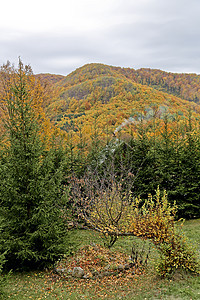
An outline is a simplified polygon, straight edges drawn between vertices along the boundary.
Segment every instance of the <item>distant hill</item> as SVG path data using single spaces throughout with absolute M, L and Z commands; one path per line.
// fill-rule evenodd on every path
M 162 71 L 157 69 L 143 68 L 136 70 L 129 68 L 124 68 L 109 66 L 101 64 L 95 64 L 91 63 L 79 68 L 67 76 L 56 75 L 50 74 L 42 74 L 36 75 L 42 79 L 45 79 L 54 83 L 58 82 L 63 80 L 62 84 L 65 88 L 85 81 L 89 79 L 94 79 L 100 76 L 111 76 L 125 78 L 130 80 L 136 83 L 139 83 L 143 85 L 147 85 L 156 89 L 176 96 L 182 99 L 199 103 L 200 101 L 200 75 L 194 74 L 178 73 L 174 73 Z
M 181 98 L 189 101 L 193 101 L 199 104 L 200 100 L 200 75 L 194 74 L 188 74 L 170 73 L 159 70 L 153 69 L 147 69 L 143 68 L 138 70 L 128 69 L 122 69 L 123 74 L 130 79 L 135 80 L 135 82 L 150 86 L 158 90 L 163 91 Z
M 101 133 L 106 130 L 112 132 L 126 119 L 128 119 L 138 113 L 146 111 L 150 108 L 155 110 L 160 108 L 167 113 L 183 115 L 187 113 L 189 108 L 199 114 L 200 110 L 199 102 L 200 96 L 200 76 L 193 74 L 176 74 L 164 72 L 159 70 L 143 69 L 136 70 L 127 68 L 114 67 L 101 64 L 88 64 L 65 76 L 42 74 L 38 75 L 43 82 L 47 81 L 59 90 L 58 96 L 48 104 L 46 110 L 52 121 L 56 122 L 57 126 L 66 131 L 72 130 L 77 131 L 81 125 L 88 134 L 95 122 L 98 122 L 98 127 Z
M 39 79 L 40 79 L 40 81 L 44 83 L 44 82 L 48 82 L 49 83 L 54 84 L 58 82 L 64 78 L 66 76 L 51 74 L 45 73 L 43 74 L 38 74 L 34 76 Z

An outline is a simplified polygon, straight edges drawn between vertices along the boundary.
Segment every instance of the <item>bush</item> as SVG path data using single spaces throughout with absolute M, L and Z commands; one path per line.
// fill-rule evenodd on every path
M 176 203 L 172 205 L 168 202 L 166 190 L 161 194 L 158 186 L 155 197 L 150 196 L 144 201 L 139 198 L 134 198 L 129 190 L 123 189 L 123 181 L 117 183 L 114 175 L 108 183 L 107 178 L 101 178 L 97 175 L 84 178 L 79 181 L 80 185 L 80 189 L 76 186 L 77 195 L 82 195 L 82 200 L 79 196 L 79 214 L 93 229 L 99 232 L 106 237 L 108 247 L 110 247 L 115 243 L 119 236 L 125 236 L 130 235 L 145 239 L 150 239 L 160 252 L 161 256 L 159 266 L 156 268 L 161 276 L 166 276 L 172 273 L 174 269 L 179 269 L 181 268 L 194 273 L 199 273 L 199 264 L 197 256 L 194 250 L 190 247 L 183 234 L 178 232 L 176 228 L 175 216 L 177 209 Z M 85 197 L 83 191 L 86 192 Z
M 186 239 L 182 233 L 182 235 L 178 234 L 176 234 L 172 239 L 170 243 L 162 243 L 159 247 L 160 253 L 161 253 L 159 262 L 157 268 L 157 270 L 160 276 L 165 277 L 171 276 L 174 272 L 176 270 L 180 270 L 182 269 L 191 272 L 191 273 L 200 274 L 200 264 L 198 260 L 198 257 L 195 251 L 188 241 Z

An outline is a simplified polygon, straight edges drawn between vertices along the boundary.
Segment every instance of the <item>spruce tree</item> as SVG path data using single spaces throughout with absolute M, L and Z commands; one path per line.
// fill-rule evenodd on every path
M 31 69 L 25 65 L 19 60 L 19 66 L 17 70 L 13 70 L 5 67 L 2 69 L 4 77 L 8 75 L 12 82 L 11 86 L 7 85 L 8 88 L 5 93 L 4 104 L 7 111 L 7 118 L 5 124 L 7 130 L 8 136 L 7 148 L 5 148 L 1 156 L 0 173 L 0 186 L 1 216 L 4 220 L 4 227 L 1 238 L 1 253 L 5 253 L 6 262 L 7 268 L 18 269 L 32 268 L 44 266 L 58 258 L 64 252 L 64 243 L 65 229 L 63 221 L 61 217 L 61 211 L 63 198 L 61 185 L 62 179 L 62 162 L 56 165 L 56 149 L 50 149 L 49 151 L 42 141 L 40 134 L 40 117 L 34 105 L 34 100 L 31 96 L 30 89 L 28 84 L 30 80 L 34 80 Z
M 178 205 L 178 210 L 179 216 L 189 218 L 200 217 L 200 198 L 199 194 L 200 172 L 200 160 L 199 137 L 199 128 L 195 128 L 196 124 L 191 111 L 189 111 L 188 115 L 188 119 L 185 125 L 185 129 L 184 144 L 181 150 L 180 160 L 181 158 L 179 182 L 177 184 L 176 195 L 178 199 L 177 203 Z

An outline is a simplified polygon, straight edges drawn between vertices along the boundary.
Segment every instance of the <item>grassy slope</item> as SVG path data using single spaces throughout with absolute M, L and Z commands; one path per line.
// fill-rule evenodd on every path
M 19 274 L 14 274 L 10 277 L 7 292 L 7 299 L 43 299 L 109 299 L 180 299 L 191 299 L 195 300 L 200 299 L 200 281 L 199 277 L 193 277 L 188 274 L 176 273 L 172 279 L 161 279 L 157 277 L 153 267 L 156 262 L 157 256 L 156 251 L 152 251 L 149 266 L 145 275 L 135 276 L 135 279 L 125 284 L 121 284 L 119 279 L 116 279 L 116 285 L 106 277 L 106 280 L 92 281 L 87 282 L 82 280 L 80 281 L 58 280 L 49 276 L 49 272 L 39 272 Z M 187 221 L 184 226 L 184 230 L 186 234 L 196 246 L 200 249 L 200 219 Z M 97 243 L 102 242 L 99 238 L 99 236 L 91 231 L 79 231 L 75 231 L 76 238 L 80 240 L 81 245 L 93 242 Z M 119 251 L 130 252 L 133 242 L 141 243 L 138 239 L 137 241 L 130 237 L 119 240 L 114 247 L 112 251 Z

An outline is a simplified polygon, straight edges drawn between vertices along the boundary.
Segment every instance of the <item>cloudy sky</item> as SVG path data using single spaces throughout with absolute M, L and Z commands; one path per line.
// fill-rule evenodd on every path
M 83 65 L 89 63 L 100 63 L 117 66 L 137 69 L 143 67 L 157 68 L 162 70 L 174 72 L 200 73 L 200 0 L 36 0 L 32 1 L 22 0 L 6 0 L 1 2 L 0 31 L 0 65 L 9 60 L 16 65 L 19 55 L 23 62 L 32 66 L 34 73 L 50 73 L 66 75 Z

